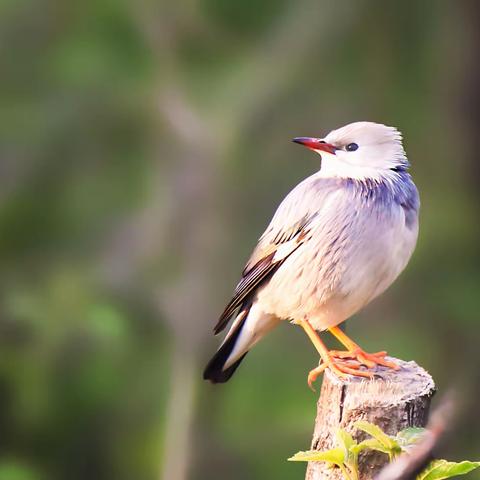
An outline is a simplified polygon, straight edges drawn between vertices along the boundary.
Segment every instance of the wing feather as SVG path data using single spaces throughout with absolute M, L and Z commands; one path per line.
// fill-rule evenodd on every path
M 214 330 L 216 334 L 223 330 L 237 309 L 250 300 L 257 289 L 271 278 L 289 256 L 304 244 L 309 238 L 310 225 L 320 213 L 323 207 L 337 189 L 339 180 L 335 179 L 321 179 L 315 174 L 297 185 L 280 204 L 272 220 L 256 246 L 242 273 L 242 277 L 236 288 L 232 299 L 228 304 L 220 317 Z
M 274 236 L 272 244 L 263 235 L 249 260 L 242 274 L 242 277 L 235 290 L 233 298 L 228 304 L 219 319 L 214 329 L 215 334 L 221 332 L 225 327 L 230 319 L 236 311 L 260 285 L 269 279 L 288 257 L 302 245 L 307 235 L 308 231 L 306 230 L 307 222 L 303 220 L 298 224 L 284 231 L 279 232 Z

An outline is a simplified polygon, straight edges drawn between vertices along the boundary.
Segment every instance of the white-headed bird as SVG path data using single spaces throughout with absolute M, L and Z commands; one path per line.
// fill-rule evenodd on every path
M 304 329 L 320 355 L 321 363 L 308 374 L 309 387 L 327 367 L 340 377 L 351 375 L 373 377 L 372 369 L 378 365 L 397 369 L 396 365 L 385 358 L 386 352 L 366 353 L 337 326 L 353 315 L 388 288 L 406 266 L 414 250 L 418 233 L 419 195 L 408 171 L 409 165 L 402 143 L 401 133 L 395 128 L 371 122 L 357 122 L 332 131 L 324 138 L 297 137 L 293 141 L 321 154 L 321 169 L 297 185 L 282 201 L 244 268 L 241 279 L 214 330 L 217 335 L 234 319 L 229 331 L 220 347 L 205 369 L 203 377 L 215 383 L 225 382 L 230 378 L 246 354 L 259 340 L 282 320 L 288 320 Z M 317 334 L 327 329 L 346 347 L 345 351 L 329 351 Z

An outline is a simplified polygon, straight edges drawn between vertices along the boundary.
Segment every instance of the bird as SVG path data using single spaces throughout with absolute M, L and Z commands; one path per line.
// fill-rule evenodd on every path
M 420 201 L 418 191 L 409 172 L 410 164 L 404 149 L 401 132 L 394 127 L 367 121 L 358 121 L 332 131 L 323 138 L 297 136 L 293 141 L 321 155 L 320 169 L 293 188 L 280 204 L 246 264 L 232 298 L 225 308 L 213 331 L 218 334 L 232 321 L 231 327 L 217 351 L 204 370 L 203 378 L 214 383 L 223 383 L 229 380 L 250 349 L 271 330 L 285 320 L 302 327 L 320 355 L 320 363 L 308 373 L 307 382 L 312 390 L 316 379 L 327 368 L 341 380 L 352 376 L 372 378 L 376 367 L 380 366 L 397 370 L 399 366 L 388 358 L 386 351 L 367 353 L 338 326 L 359 311 L 387 289 L 404 269 L 412 256 L 418 238 Z M 324 331 L 330 332 L 346 350 L 329 350 L 319 335 Z

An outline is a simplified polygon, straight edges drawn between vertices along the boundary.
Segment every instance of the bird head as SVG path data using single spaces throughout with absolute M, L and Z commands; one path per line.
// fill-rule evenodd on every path
M 402 143 L 402 134 L 395 128 L 372 122 L 356 122 L 332 131 L 323 138 L 297 137 L 293 141 L 303 145 L 321 155 L 322 159 L 321 175 L 327 177 L 336 177 L 360 179 L 378 179 L 391 176 L 396 172 L 407 169 L 409 165 Z

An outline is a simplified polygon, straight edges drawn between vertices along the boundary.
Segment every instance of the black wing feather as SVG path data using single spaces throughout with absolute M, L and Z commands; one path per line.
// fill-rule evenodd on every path
M 217 334 L 223 330 L 234 313 L 241 305 L 249 294 L 264 280 L 280 266 L 280 262 L 274 263 L 272 258 L 276 255 L 274 251 L 271 254 L 261 260 L 256 264 L 242 277 L 235 290 L 233 298 L 227 305 L 224 311 L 220 317 L 214 329 L 214 333 Z
M 236 310 L 240 307 L 250 294 L 251 294 L 277 270 L 282 264 L 301 244 L 300 242 L 297 247 L 292 250 L 287 256 L 278 261 L 274 261 L 276 250 L 258 262 L 250 269 L 246 272 L 236 287 L 233 298 L 228 304 L 219 319 L 214 329 L 214 333 L 217 334 L 223 330 Z
M 278 247 L 296 238 L 297 244 L 289 253 L 282 258 L 274 260 L 277 252 L 276 248 L 269 254 L 261 258 L 251 266 L 250 260 L 242 273 L 242 278 L 236 287 L 233 298 L 228 304 L 219 319 L 214 329 L 216 335 L 224 329 L 235 312 L 261 284 L 268 280 L 282 264 L 304 241 L 308 233 L 307 227 L 316 214 L 310 217 L 306 216 L 302 217 L 297 223 L 288 229 L 277 233 L 273 239 L 271 246 Z M 252 258 L 256 256 L 254 251 Z

